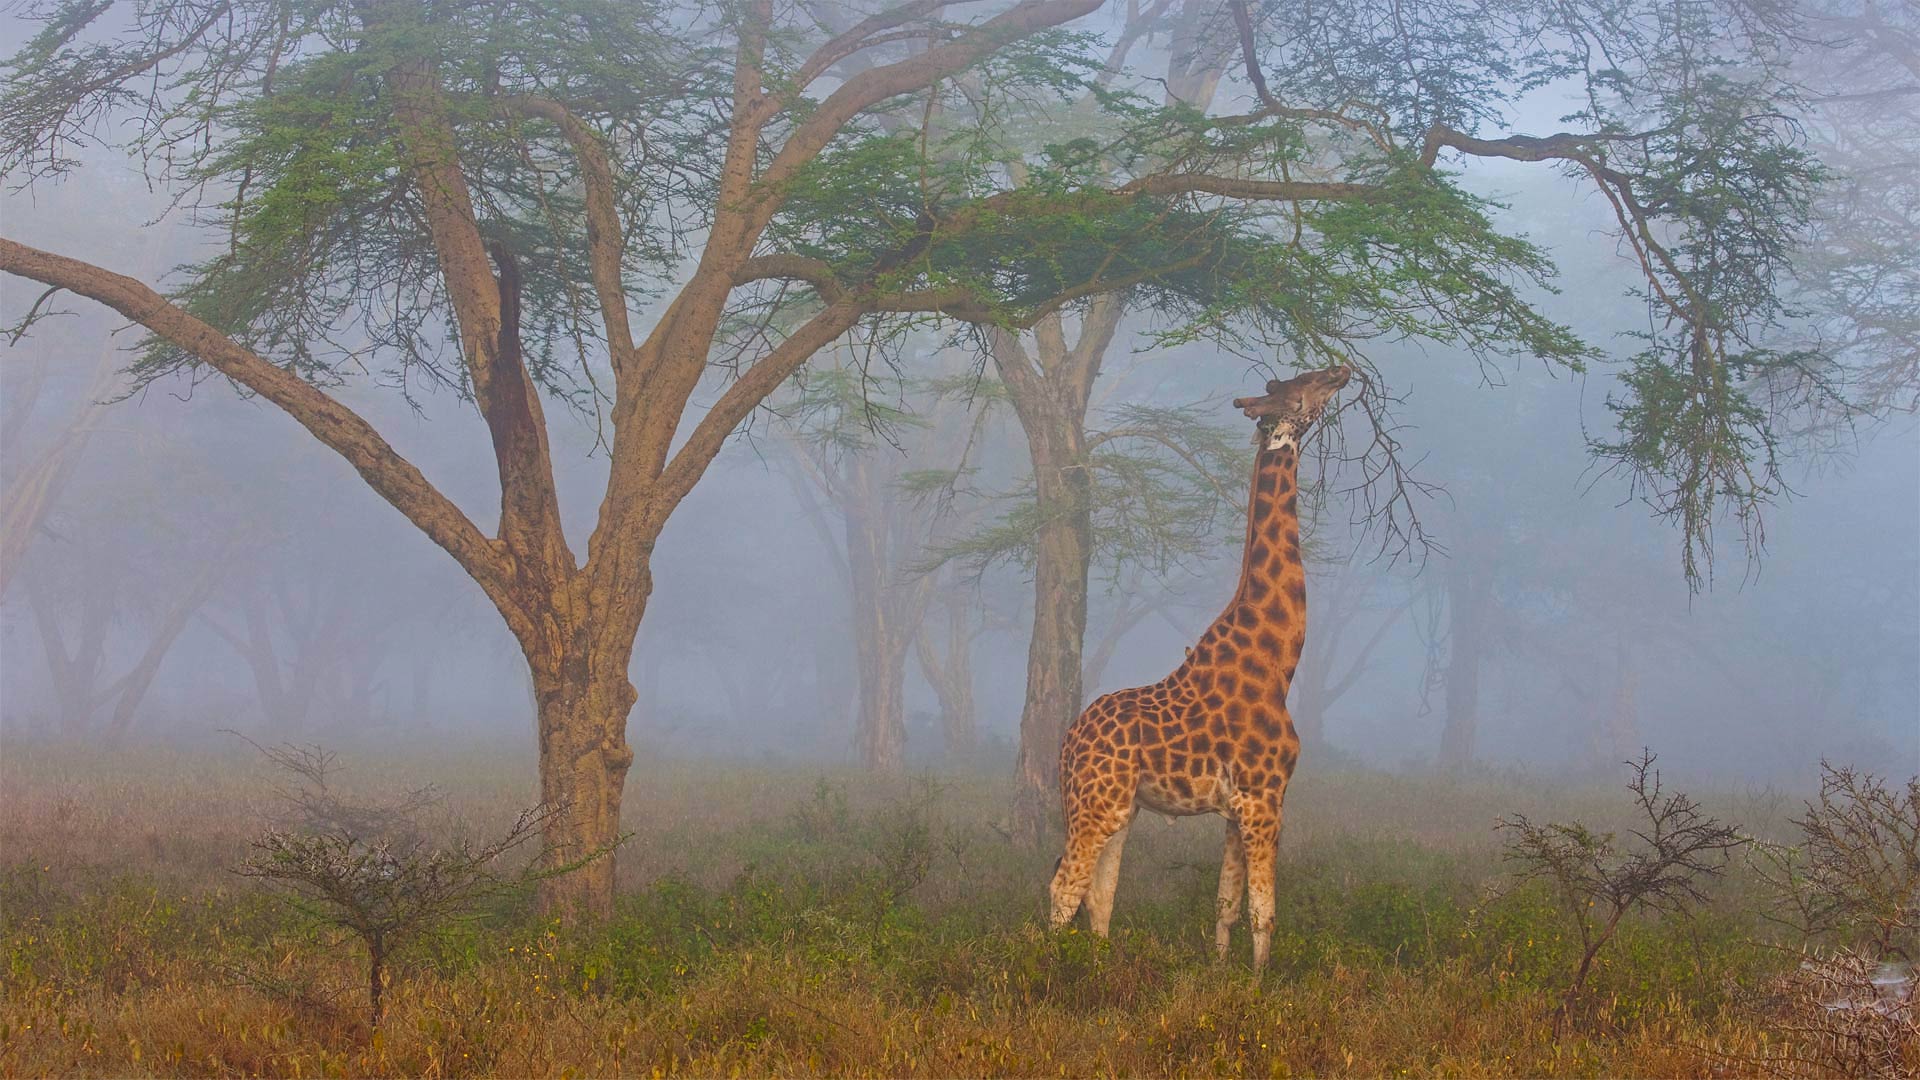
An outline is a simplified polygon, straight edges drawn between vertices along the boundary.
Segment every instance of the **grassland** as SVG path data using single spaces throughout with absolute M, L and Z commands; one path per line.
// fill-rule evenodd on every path
M 1575 957 L 1570 928 L 1540 887 L 1506 888 L 1493 819 L 1506 811 L 1614 827 L 1627 809 L 1623 792 L 1498 774 L 1454 781 L 1307 766 L 1289 799 L 1273 968 L 1256 979 L 1243 936 L 1230 963 L 1215 965 L 1209 947 L 1220 821 L 1142 818 L 1128 847 L 1111 943 L 1041 929 L 1044 883 L 1056 852 L 1014 849 L 993 826 L 1007 795 L 997 768 L 887 782 L 799 767 L 642 762 L 628 784 L 631 843 L 621 852 L 622 901 L 612 923 L 578 930 L 543 922 L 518 898 L 440 930 L 405 954 L 377 1034 L 363 1020 L 358 946 L 320 930 L 232 871 L 271 809 L 269 776 L 244 748 L 132 750 L 111 755 L 9 741 L 0 760 L 4 996 L 0 1008 L 0 1075 L 645 1075 L 1178 1076 L 1211 1075 L 1679 1076 L 1756 1074 L 1780 1044 L 1749 992 L 1782 962 L 1755 913 L 1753 885 L 1736 866 L 1696 918 L 1631 921 L 1596 972 L 1589 1005 L 1566 1020 L 1559 997 Z M 432 782 L 447 793 L 429 824 L 442 831 L 494 828 L 530 798 L 531 777 L 518 747 L 344 755 L 353 785 L 378 794 Z M 1700 792 L 1710 812 L 1761 831 L 1780 828 L 1793 803 L 1781 796 Z

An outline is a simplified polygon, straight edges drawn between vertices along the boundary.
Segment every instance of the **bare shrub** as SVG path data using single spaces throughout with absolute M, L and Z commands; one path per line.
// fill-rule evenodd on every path
M 1920 1073 L 1920 1016 L 1916 1016 L 1912 967 L 1920 942 L 1920 777 L 1908 779 L 1903 789 L 1854 768 L 1823 762 L 1820 795 L 1794 823 L 1802 833 L 1799 845 L 1755 844 L 1751 860 L 1756 872 L 1773 890 L 1773 905 L 1765 915 L 1788 930 L 1800 963 L 1771 984 L 1766 1004 L 1778 1028 L 1788 1036 L 1787 1048 L 1766 1063 L 1781 1076 L 1910 1076 Z
M 236 873 L 273 884 L 295 909 L 317 923 L 351 933 L 366 949 L 369 1023 L 379 1027 L 388 970 L 396 949 L 447 920 L 470 912 L 484 900 L 575 868 L 578 864 L 540 870 L 546 860 L 533 860 L 516 869 L 505 870 L 506 856 L 534 840 L 558 809 L 547 805 L 522 811 L 503 832 L 485 841 L 462 838 L 440 847 L 423 839 L 417 815 L 440 799 L 434 788 L 420 788 L 386 804 L 343 800 L 329 783 L 338 768 L 336 755 L 317 747 L 255 745 L 289 783 L 277 793 L 288 809 L 288 825 L 271 829 L 252 842 L 252 852 Z
M 1756 844 L 1753 861 L 1757 871 L 1772 887 L 1776 904 L 1768 916 L 1812 943 L 1845 947 L 1875 958 L 1894 957 L 1913 963 L 1920 948 L 1920 776 L 1907 780 L 1902 791 L 1873 775 L 1823 761 L 1821 788 L 1817 800 L 1807 804 L 1805 814 L 1794 821 L 1803 836 L 1800 845 Z
M 1520 866 L 1516 876 L 1522 881 L 1542 878 L 1552 881 L 1560 906 L 1577 926 L 1582 953 L 1563 998 L 1569 1009 L 1582 992 L 1596 955 L 1613 939 L 1625 915 L 1637 909 L 1682 915 L 1706 899 L 1701 885 L 1723 873 L 1728 851 L 1746 842 L 1734 829 L 1701 814 L 1698 804 L 1681 792 L 1666 793 L 1653 764 L 1657 757 L 1648 749 L 1639 760 L 1626 762 L 1632 774 L 1627 786 L 1647 825 L 1629 831 L 1636 842 L 1624 845 L 1611 833 L 1597 832 L 1580 823 L 1537 825 L 1522 815 L 1500 818 L 1497 829 L 1511 834 L 1503 858 Z

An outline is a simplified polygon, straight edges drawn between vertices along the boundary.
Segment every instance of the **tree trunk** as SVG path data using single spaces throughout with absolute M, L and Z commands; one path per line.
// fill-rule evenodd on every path
M 1092 544 L 1092 484 L 1087 461 L 1085 420 L 1093 382 L 1124 309 L 1118 299 L 1100 298 L 1085 316 L 1077 342 L 1069 348 L 1058 318 L 1043 320 L 1035 329 L 1037 364 L 1013 335 L 997 331 L 992 338 L 993 356 L 1028 444 L 1041 523 L 1035 533 L 1035 613 L 1029 650 L 1026 699 L 1022 713 L 1010 831 L 1018 843 L 1036 844 L 1050 816 L 1058 783 L 1058 754 L 1065 730 L 1083 706 L 1083 662 Z
M 205 603 L 227 564 L 223 556 L 209 562 L 188 591 L 178 598 L 166 617 L 154 633 L 140 659 L 123 679 L 107 732 L 107 741 L 116 745 L 124 738 L 162 663 L 195 612 Z
M 884 613 L 870 609 L 858 613 L 859 638 L 858 661 L 860 683 L 857 739 L 862 763 L 874 772 L 897 773 L 904 769 L 906 740 L 904 698 L 906 643 L 898 640 L 885 624 Z
M 943 601 L 947 614 L 948 627 L 944 658 L 924 631 L 915 638 L 915 646 L 922 671 L 940 702 L 943 745 L 948 756 L 957 757 L 972 753 L 977 741 L 976 715 L 971 658 L 972 635 L 967 606 L 961 598 L 949 592 Z
M 1486 609 L 1491 597 L 1490 582 L 1485 574 L 1459 561 L 1450 568 L 1448 580 L 1449 657 L 1445 683 L 1446 716 L 1442 735 L 1439 762 L 1443 769 L 1462 769 L 1474 761 L 1481 670 L 1484 645 Z
M 542 914 L 564 918 L 604 918 L 611 914 L 614 891 L 614 848 L 619 840 L 620 807 L 627 773 L 634 757 L 623 736 L 637 693 L 626 673 L 632 638 L 616 634 L 597 642 L 585 631 L 571 635 L 564 648 L 551 656 L 531 658 L 538 720 L 539 764 L 542 804 L 558 812 L 544 830 L 546 868 L 559 872 L 542 883 L 539 899 Z
M 899 509 L 886 490 L 892 474 L 876 474 L 867 454 L 850 461 L 837 497 L 842 510 L 859 682 L 859 702 L 856 741 L 861 762 L 875 772 L 894 773 L 905 767 L 905 661 L 922 620 L 928 590 L 925 582 L 895 581 L 895 562 L 902 544 L 895 527 Z
M 1035 609 L 1027 672 L 1027 692 L 1021 720 L 1012 826 L 1017 841 L 1036 843 L 1052 813 L 1058 785 L 1058 754 L 1066 729 L 1084 705 L 1082 676 L 1092 542 L 1089 479 L 1077 453 L 1046 453 L 1035 445 L 1035 472 L 1044 521 L 1037 533 L 1035 575 Z
M 69 737 L 84 735 L 90 727 L 95 709 L 101 698 L 99 684 L 105 659 L 105 648 L 114 608 L 104 594 L 106 582 L 94 582 L 79 599 L 75 640 L 70 649 L 61 621 L 61 604 L 47 592 L 40 578 L 29 576 L 27 582 L 29 601 L 41 639 L 60 728 Z

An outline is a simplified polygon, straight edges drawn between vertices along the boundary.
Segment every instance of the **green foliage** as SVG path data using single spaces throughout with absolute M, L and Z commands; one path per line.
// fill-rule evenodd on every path
M 1513 0 L 1340 0 L 1249 5 L 1251 52 L 1266 90 L 1244 116 L 1207 115 L 1185 103 L 1154 104 L 1144 70 L 1104 71 L 1105 42 L 1065 28 L 1009 40 L 961 75 L 872 109 L 831 135 L 820 155 L 783 180 L 757 251 L 809 259 L 815 286 L 877 302 L 871 340 L 887 344 L 935 313 L 1016 330 L 1099 291 L 1125 292 L 1161 342 L 1206 340 L 1300 364 L 1367 363 L 1370 341 L 1424 340 L 1581 370 L 1602 355 L 1537 309 L 1555 269 L 1538 244 L 1496 227 L 1497 204 L 1468 194 L 1432 157 L 1464 151 L 1548 163 L 1601 194 L 1618 216 L 1617 241 L 1641 268 L 1649 319 L 1612 402 L 1619 430 L 1591 448 L 1682 533 L 1689 578 L 1710 574 L 1713 525 L 1730 517 L 1757 551 L 1763 507 L 1786 492 L 1778 471 L 1785 435 L 1844 413 L 1849 372 L 1806 330 L 1822 321 L 1785 301 L 1828 172 L 1807 144 L 1791 65 L 1827 45 L 1789 4 L 1596 0 L 1545 6 Z M 325 0 L 41 0 L 22 10 L 35 32 L 9 61 L 0 93 L 0 168 L 28 179 L 67 170 L 91 144 L 138 155 L 156 179 L 203 198 L 228 242 L 181 275 L 177 295 L 215 326 L 319 383 L 367 372 L 465 386 L 463 366 L 449 363 L 451 320 L 412 171 L 398 149 L 390 76 L 405 64 L 431 67 L 483 235 L 512 253 L 526 281 L 527 355 L 542 384 L 584 406 L 600 351 L 578 158 L 558 127 L 515 111 L 520 95 L 560 102 L 613 162 L 626 291 L 643 298 L 676 284 L 713 222 L 743 10 L 584 0 L 557 3 L 344 5 Z M 1884 291 L 1854 258 L 1808 263 L 1803 297 L 1846 304 L 1867 319 L 1865 352 L 1900 335 L 1897 271 Z M 825 32 L 780 19 L 767 44 L 768 152 L 819 108 L 793 80 Z M 742 348 L 760 348 L 795 311 L 818 308 L 787 278 L 743 287 L 729 308 Z M 1572 93 L 1571 133 L 1542 139 L 1507 132 L 1522 94 Z M 1405 484 L 1389 438 L 1363 450 L 1365 476 Z M 194 365 L 194 358 L 156 347 L 141 365 L 148 378 Z M 1364 408 L 1387 431 L 1385 380 L 1370 370 Z M 1898 400 L 1899 361 L 1869 390 L 1873 409 Z M 1289 182 L 1329 186 L 1302 198 L 1275 192 Z M 1001 549 L 1032 523 L 1010 522 Z
M 428 57 L 449 101 L 483 234 L 509 247 L 521 265 L 529 314 L 523 332 L 534 375 L 559 392 L 572 393 L 575 366 L 595 340 L 576 159 L 552 125 L 513 118 L 492 104 L 517 94 L 552 97 L 571 107 L 616 159 L 619 209 L 629 220 L 647 221 L 670 189 L 685 191 L 715 150 L 711 134 L 689 126 L 687 95 L 713 76 L 704 48 L 677 34 L 661 8 L 600 0 L 473 9 L 442 5 L 394 6 L 375 24 L 360 9 L 303 0 L 162 4 L 58 3 L 35 9 L 47 28 L 11 61 L 0 105 L 11 138 L 0 145 L 0 165 L 34 174 L 71 168 L 75 143 L 122 145 L 142 156 L 155 180 L 227 195 L 203 212 L 229 234 L 222 252 L 185 270 L 178 296 L 191 311 L 250 347 L 320 383 L 334 383 L 358 371 L 381 371 L 465 388 L 465 371 L 448 357 L 451 327 L 436 254 L 425 232 L 416 182 L 398 146 L 388 75 L 397 63 Z M 627 246 L 631 267 L 663 270 L 670 256 L 658 236 L 641 229 Z M 136 369 L 147 380 L 199 363 L 169 346 L 156 342 Z M 147 116 L 131 138 L 116 133 L 120 112 L 137 108 Z M 673 169 L 651 167 L 671 156 Z

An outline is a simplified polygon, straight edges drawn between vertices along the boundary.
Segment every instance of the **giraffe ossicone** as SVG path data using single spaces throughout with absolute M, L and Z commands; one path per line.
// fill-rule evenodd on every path
M 1286 696 L 1305 640 L 1306 592 L 1297 509 L 1299 442 L 1352 373 L 1338 366 L 1267 383 L 1267 394 L 1232 402 L 1256 423 L 1257 446 L 1241 577 L 1233 598 L 1175 671 L 1155 684 L 1102 695 L 1066 731 L 1059 767 L 1068 838 L 1050 886 L 1052 926 L 1065 926 L 1085 902 L 1094 933 L 1107 934 L 1124 840 L 1140 805 L 1172 815 L 1219 813 L 1227 819 L 1227 834 L 1217 902 L 1216 949 L 1224 957 L 1244 894 L 1251 910 L 1255 968 L 1267 962 L 1274 919 L 1274 871 L 1285 791 L 1301 747 L 1286 708 Z

